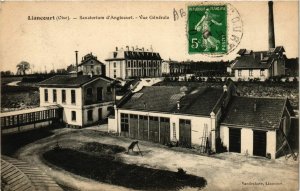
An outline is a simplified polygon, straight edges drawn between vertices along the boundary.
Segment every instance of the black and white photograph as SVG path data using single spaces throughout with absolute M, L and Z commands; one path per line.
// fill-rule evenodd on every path
M 130 191 L 134 190 L 153 191 L 261 191 L 299 191 L 299 1 L 94 1 L 0 1 L 0 16 L 1 142 L 1 191 Z

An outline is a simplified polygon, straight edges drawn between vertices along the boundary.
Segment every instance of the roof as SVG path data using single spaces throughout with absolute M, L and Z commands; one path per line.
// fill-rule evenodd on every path
M 238 126 L 244 126 L 252 128 L 257 128 L 274 129 L 279 127 L 281 119 L 287 99 L 283 98 L 268 98 L 246 97 L 241 97 L 233 96 L 226 110 L 223 120 L 221 124 L 233 125 Z M 255 108 L 256 103 L 256 110 Z
M 105 60 L 107 61 L 118 60 L 132 59 L 139 60 L 162 60 L 159 53 L 155 52 L 139 51 L 130 51 L 118 50 L 120 51 L 115 51 L 110 53 L 108 57 L 109 58 Z
M 33 108 L 21 110 L 13 111 L 8 112 L 0 113 L 0 116 L 3 117 L 17 115 L 22 114 L 35 112 L 47 110 L 51 109 L 55 109 L 62 108 L 58 105 L 49 105 L 51 106 L 46 106 Z
M 98 60 L 96 56 L 92 55 L 92 53 L 88 54 L 84 56 L 82 61 L 81 62 L 78 66 L 84 65 L 87 64 L 91 64 L 89 61 L 93 60 L 94 61 L 98 64 L 102 65 L 100 64 L 105 65 L 103 63 Z M 95 64 L 94 62 L 93 64 Z
M 281 52 L 286 52 L 282 46 L 277 47 L 268 51 L 255 51 L 244 49 L 240 49 L 237 54 L 241 55 L 234 60 L 233 64 L 232 69 L 266 69 L 270 68 L 271 64 L 273 63 L 274 59 L 278 58 L 278 55 L 275 54 Z
M 44 87 L 79 87 L 87 83 L 97 79 L 103 79 L 107 81 L 113 81 L 110 78 L 102 76 L 98 76 L 96 75 L 92 77 L 88 75 L 79 75 L 76 77 L 77 76 L 67 75 L 57 75 L 55 76 L 50 78 L 43 81 L 39 83 L 39 86 Z
M 193 115 L 201 115 L 210 116 L 210 114 L 213 110 L 217 102 L 223 93 L 222 89 L 202 87 L 198 87 L 194 88 L 183 86 L 151 86 L 149 87 L 145 87 L 140 91 L 132 95 L 132 96 L 126 103 L 121 106 L 121 108 L 126 109 L 136 110 L 151 111 L 173 113 L 177 113 Z M 178 100 L 180 104 L 180 110 L 177 109 L 177 104 Z

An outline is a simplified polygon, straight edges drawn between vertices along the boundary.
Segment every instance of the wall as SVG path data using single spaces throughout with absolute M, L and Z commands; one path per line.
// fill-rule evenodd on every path
M 179 119 L 184 119 L 191 120 L 191 139 L 193 145 L 200 145 L 202 136 L 203 136 L 204 124 L 207 124 L 208 129 L 207 133 L 209 137 L 211 132 L 211 120 L 209 116 L 193 116 L 174 114 L 162 113 L 154 112 L 134 111 L 122 109 L 119 109 L 116 115 L 117 115 L 115 124 L 118 123 L 118 128 L 120 133 L 120 114 L 123 113 L 151 116 L 161 117 L 165 117 L 170 118 L 170 138 L 172 141 L 173 137 L 173 124 L 175 124 L 176 139 L 179 140 Z M 110 123 L 109 126 L 111 126 Z M 210 141 L 210 136 L 209 138 Z
M 92 88 L 93 90 L 92 89 L 93 94 L 89 99 L 91 103 L 89 104 L 93 104 L 103 102 L 112 101 L 113 99 L 113 90 L 111 87 L 111 92 L 107 92 L 107 87 L 110 86 L 110 82 L 100 79 L 102 80 L 97 80 L 93 82 L 87 84 L 82 87 L 83 91 L 83 94 L 82 101 L 84 105 L 88 105 L 87 104 L 85 101 L 87 100 L 87 90 L 88 88 Z M 99 102 L 97 99 L 97 89 L 98 87 L 102 87 L 102 96 L 103 100 Z
M 55 88 L 51 87 L 51 88 L 40 87 L 39 89 L 40 97 L 40 106 L 45 106 L 54 105 L 58 104 L 64 107 L 81 108 L 82 104 L 82 98 L 81 100 L 82 95 L 82 91 L 80 87 L 78 88 Z M 76 103 L 74 104 L 71 103 L 71 90 L 75 90 L 76 99 Z M 66 90 L 66 102 L 64 103 L 62 103 L 62 90 Z M 48 102 L 45 102 L 44 95 L 44 89 L 48 89 Z M 55 102 L 53 102 L 53 89 L 56 89 L 57 95 L 57 101 Z
M 250 128 L 242 128 L 241 131 L 241 153 L 244 154 L 248 153 L 251 156 L 253 156 L 253 130 Z M 275 159 L 276 147 L 276 131 L 267 131 L 267 145 L 266 152 L 271 154 L 271 158 L 274 159 Z M 220 136 L 222 143 L 223 141 L 223 146 L 225 146 L 229 151 L 229 130 L 228 126 L 224 125 L 221 125 L 220 128 Z
M 83 126 L 94 124 L 106 118 L 107 118 L 109 112 L 108 111 L 108 107 L 112 106 L 114 104 L 110 103 L 105 103 L 107 104 L 98 104 L 92 105 L 88 107 L 84 107 L 82 111 L 83 113 Z M 91 121 L 88 120 L 88 112 L 89 110 L 93 110 L 93 120 Z M 102 108 L 102 115 L 100 119 L 99 120 L 98 113 L 98 109 L 101 108 Z
M 223 146 L 227 148 L 228 151 L 229 147 L 229 130 L 228 126 L 221 125 L 220 128 L 220 138 L 222 142 Z
M 118 60 L 114 61 L 107 61 L 106 64 L 106 73 L 108 77 L 113 78 L 114 78 L 114 70 L 116 70 L 116 78 L 120 78 L 124 79 L 125 77 L 125 60 Z M 116 63 L 116 67 L 114 67 L 114 62 Z
M 63 121 L 68 124 L 77 125 L 82 126 L 82 90 L 79 86 L 79 88 L 49 88 L 41 87 L 39 88 L 40 92 L 40 106 L 44 106 L 55 105 L 57 104 L 63 107 Z M 75 90 L 75 96 L 76 94 L 75 100 L 75 104 L 71 104 L 71 90 Z M 66 102 L 62 104 L 62 90 L 66 90 Z M 56 89 L 57 95 L 57 102 L 53 102 L 53 89 Z M 48 89 L 48 102 L 45 102 L 44 95 L 44 89 Z M 71 115 L 71 111 L 76 111 L 76 121 L 72 121 Z
M 271 158 L 274 159 L 275 159 L 276 155 L 275 157 L 276 151 L 276 131 L 268 131 L 267 134 L 267 150 L 266 152 L 271 154 Z
M 246 153 L 252 156 L 253 154 L 253 130 L 251 129 L 246 128 L 242 128 L 241 131 L 241 152 L 242 154 L 246 154 Z
M 249 76 L 249 69 L 247 69 L 241 70 L 241 76 L 238 76 L 238 70 L 236 70 L 238 69 L 234 70 L 235 76 L 236 79 L 234 80 L 238 80 L 239 78 L 245 80 L 247 80 L 257 78 L 261 79 L 261 81 L 263 81 L 270 77 L 269 72 L 269 70 L 268 69 L 264 69 L 263 74 L 265 75 L 261 76 L 260 73 L 260 69 L 253 69 L 252 72 L 253 70 L 252 76 Z

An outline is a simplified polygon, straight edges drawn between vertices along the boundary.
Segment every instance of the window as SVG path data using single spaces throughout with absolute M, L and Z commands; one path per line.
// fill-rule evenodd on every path
M 114 70 L 114 78 L 116 78 L 116 70 Z
M 91 65 L 91 69 L 95 68 L 94 67 L 94 65 Z
M 264 69 L 261 69 L 260 72 L 260 76 L 264 76 Z
M 127 67 L 131 67 L 131 62 L 129 61 L 127 61 Z
M 180 119 L 179 122 L 180 124 L 185 125 L 191 125 L 191 121 L 190 120 Z
M 92 97 L 93 95 L 93 89 L 91 88 L 87 88 L 87 97 Z
M 88 121 L 93 121 L 93 110 L 88 110 L 87 113 Z
M 76 103 L 76 97 L 75 90 L 71 90 L 71 103 L 74 104 Z
M 170 119 L 169 118 L 165 118 L 161 117 L 160 120 L 162 122 L 164 122 L 169 123 L 170 121 Z
M 253 70 L 251 68 L 249 71 L 249 76 L 253 76 Z
M 133 61 L 133 64 L 135 68 L 136 66 L 136 61 Z
M 56 89 L 53 89 L 53 102 L 57 102 L 57 93 Z
M 128 132 L 129 130 L 129 125 L 128 114 L 125 114 L 121 113 L 121 132 Z
M 239 70 L 238 71 L 238 76 L 241 76 L 241 72 L 243 71 Z
M 103 97 L 102 96 L 102 87 L 97 87 L 97 101 L 102 101 Z
M 76 111 L 71 111 L 71 115 L 72 121 L 76 121 Z
M 66 101 L 66 91 L 64 90 L 62 90 L 62 103 L 65 103 Z
M 45 89 L 44 92 L 44 96 L 45 102 L 48 102 L 48 89 Z
M 100 121 L 102 118 L 102 108 L 98 108 L 98 120 Z
M 113 63 L 113 64 L 116 69 L 116 62 Z

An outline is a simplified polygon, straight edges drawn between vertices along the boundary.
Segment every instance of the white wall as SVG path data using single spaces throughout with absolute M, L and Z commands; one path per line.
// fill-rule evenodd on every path
M 78 88 L 49 88 L 41 87 L 39 88 L 40 96 L 40 106 L 46 106 L 58 104 L 64 107 L 72 107 L 81 108 L 82 104 L 82 91 L 80 87 Z M 71 102 L 71 90 L 75 90 L 76 102 L 77 103 L 73 104 Z M 64 103 L 62 103 L 62 90 L 65 90 L 66 92 L 66 102 Z M 53 89 L 56 89 L 57 95 L 57 101 L 55 102 L 53 102 Z M 48 89 L 48 102 L 45 102 L 44 91 L 46 89 Z
M 270 77 L 269 72 L 269 70 L 268 69 L 264 69 L 263 76 L 260 75 L 260 69 L 253 69 L 252 76 L 249 76 L 249 69 L 241 70 L 241 76 L 238 76 L 238 71 L 237 69 L 234 71 L 236 80 L 238 80 L 240 78 L 244 80 L 248 80 L 249 78 L 252 79 L 256 78 L 260 78 L 262 82 L 263 81 Z
M 106 118 L 108 114 L 108 109 L 106 109 L 110 106 L 112 106 L 112 104 L 102 105 L 104 104 L 94 104 L 96 105 L 89 106 L 84 108 L 83 111 L 83 125 L 89 125 L 100 121 L 101 120 Z M 93 119 L 92 121 L 88 121 L 88 112 L 89 110 L 93 110 Z M 102 108 L 102 115 L 100 119 L 98 117 L 98 109 L 101 108 Z
M 276 131 L 268 131 L 267 134 L 267 150 L 266 152 L 271 154 L 271 158 L 274 159 L 275 159 L 276 155 L 275 157 L 276 151 Z
M 248 154 L 252 156 L 253 154 L 253 131 L 252 129 L 242 128 L 241 131 L 241 153 L 244 154 L 248 153 Z
M 160 117 L 165 117 L 170 118 L 170 138 L 172 141 L 173 135 L 173 123 L 175 124 L 176 134 L 176 139 L 179 140 L 179 119 L 184 119 L 191 120 L 191 138 L 192 144 L 196 145 L 200 145 L 202 136 L 203 136 L 204 124 L 207 124 L 208 130 L 207 134 L 209 137 L 209 141 L 210 139 L 210 135 L 212 122 L 209 116 L 196 116 L 180 115 L 164 113 L 147 112 L 139 111 L 133 111 L 129 110 L 119 109 L 117 114 L 115 115 L 117 116 L 115 120 L 118 120 L 118 122 L 114 122 L 114 124 L 118 124 L 119 132 L 121 131 L 120 128 L 120 113 L 134 114 L 139 115 L 153 116 Z M 115 129 L 112 126 L 111 129 Z M 111 126 L 110 123 L 109 126 Z
M 226 126 L 221 125 L 220 128 L 220 138 L 223 144 L 223 146 L 227 148 L 228 151 L 229 149 L 229 128 Z

